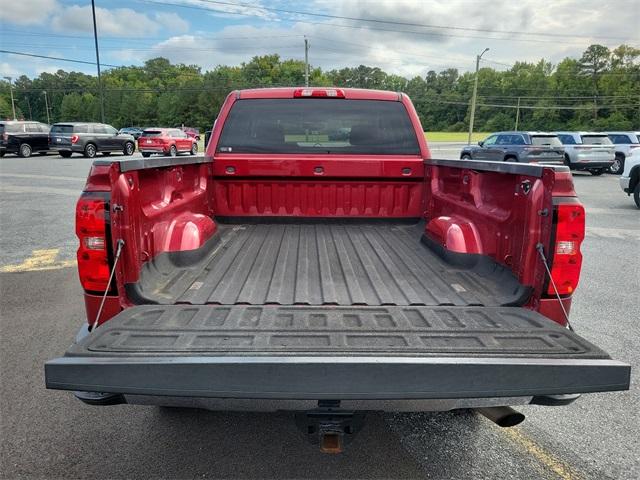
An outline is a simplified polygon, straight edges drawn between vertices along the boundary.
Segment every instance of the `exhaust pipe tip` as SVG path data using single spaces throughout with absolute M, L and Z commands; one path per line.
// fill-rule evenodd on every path
M 499 407 L 488 407 L 475 409 L 476 411 L 499 426 L 505 428 L 516 426 L 525 420 L 525 415 L 507 406 L 503 406 Z

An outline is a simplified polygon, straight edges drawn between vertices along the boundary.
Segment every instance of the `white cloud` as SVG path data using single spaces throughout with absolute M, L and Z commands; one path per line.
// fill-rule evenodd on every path
M 54 31 L 61 32 L 93 32 L 93 26 L 91 6 L 86 4 L 65 6 L 54 0 L 8 0 L 2 2 L 2 21 L 8 23 L 19 25 L 51 25 Z M 150 15 L 128 8 L 118 8 L 112 9 L 96 7 L 96 16 L 99 35 L 112 36 L 142 37 L 156 34 L 163 30 L 172 33 L 183 33 L 189 30 L 189 23 L 176 13 L 163 11 Z
M 96 8 L 96 16 L 99 35 L 114 36 L 135 36 L 142 37 L 156 33 L 159 29 L 159 24 L 155 22 L 146 15 L 127 8 L 112 9 Z M 92 32 L 93 28 L 91 6 L 85 6 L 73 5 L 63 10 L 53 17 L 52 24 L 54 30 L 61 32 Z
M 1 62 L 0 65 L 0 76 L 4 77 L 5 76 L 15 78 L 19 77 L 22 73 L 20 70 L 16 69 L 14 65 L 7 62 Z
M 57 11 L 61 8 L 56 0 L 7 0 L 2 2 L 2 20 L 11 23 L 19 25 L 34 25 L 41 24 Z

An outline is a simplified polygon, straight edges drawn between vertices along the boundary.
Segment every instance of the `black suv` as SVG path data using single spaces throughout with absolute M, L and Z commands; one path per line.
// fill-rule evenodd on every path
M 15 153 L 25 158 L 30 156 L 34 152 L 41 154 L 46 154 L 49 149 L 48 142 L 48 137 L 50 126 L 42 123 L 30 121 L 0 121 L 0 158 L 7 153 Z
M 115 128 L 107 124 L 95 123 L 56 123 L 51 128 L 49 136 L 49 149 L 56 151 L 63 157 L 68 158 L 74 153 L 80 153 L 89 158 L 95 157 L 98 152 L 108 155 L 114 152 L 121 152 L 125 155 L 132 155 L 135 150 L 135 140 L 132 135 L 119 133 Z

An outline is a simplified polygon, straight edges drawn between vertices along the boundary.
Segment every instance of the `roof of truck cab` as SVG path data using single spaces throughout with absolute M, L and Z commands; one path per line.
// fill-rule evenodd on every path
M 239 90 L 235 92 L 239 99 L 272 99 L 293 98 L 296 90 L 304 89 L 319 90 L 332 90 L 330 89 L 341 90 L 344 94 L 346 99 L 373 100 L 400 101 L 402 95 L 398 92 L 380 90 L 330 87 L 285 87 L 283 88 L 266 88 Z

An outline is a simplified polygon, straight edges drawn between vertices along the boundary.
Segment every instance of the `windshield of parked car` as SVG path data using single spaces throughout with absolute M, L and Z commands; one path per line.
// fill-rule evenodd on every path
M 23 130 L 23 125 L 21 124 L 13 124 L 10 123 L 6 124 L 0 124 L 0 134 L 5 133 L 3 132 L 11 133 L 15 133 L 22 132 Z
M 353 154 L 399 154 L 416 155 L 420 153 L 418 141 L 407 111 L 402 103 L 388 101 L 333 99 L 260 99 L 240 100 L 235 103 L 225 123 L 218 146 L 218 152 L 247 153 L 330 153 Z
M 164 132 L 159 130 L 147 130 L 143 131 L 141 136 L 146 137 L 158 137 L 163 136 Z
M 582 143 L 588 145 L 613 145 L 610 139 L 605 135 L 581 135 Z
M 73 125 L 53 125 L 51 128 L 50 133 L 53 134 L 72 134 L 74 129 Z
M 559 134 L 558 137 L 563 145 L 573 145 L 577 144 L 577 143 L 573 135 L 565 134 Z
M 531 135 L 531 144 L 535 146 L 542 146 L 561 147 L 562 144 L 559 138 L 555 135 Z

